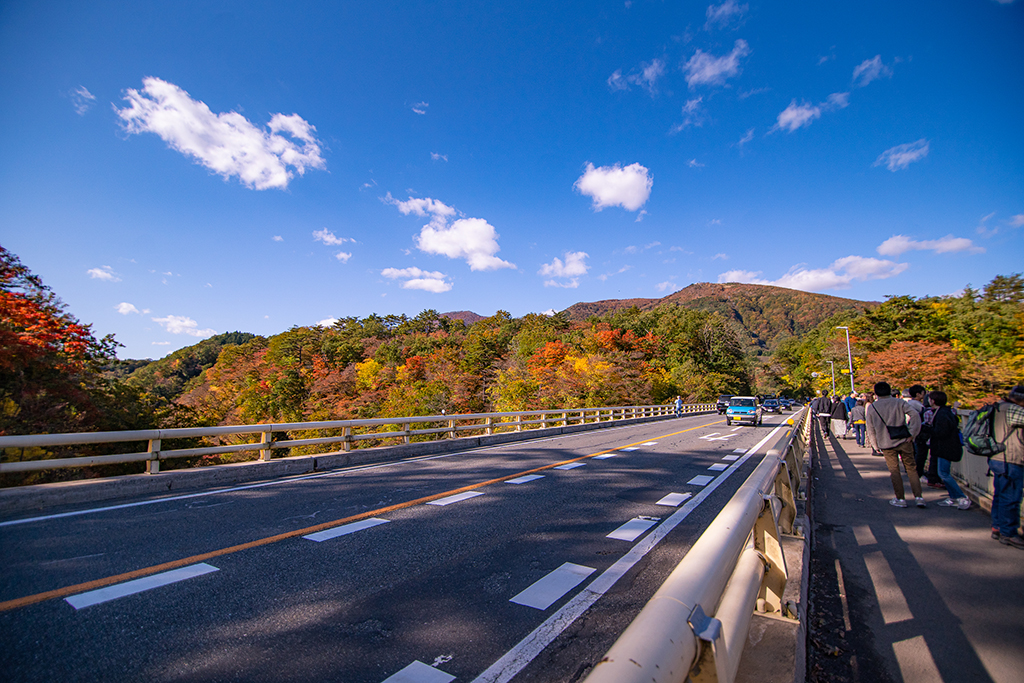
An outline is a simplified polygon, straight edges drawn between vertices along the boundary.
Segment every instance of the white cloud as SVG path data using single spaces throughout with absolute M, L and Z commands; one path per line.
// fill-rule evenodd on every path
M 151 342 L 151 345 L 155 345 L 162 346 L 171 345 L 171 342 L 167 341 L 164 341 L 160 342 Z
M 313 238 L 317 241 L 319 241 L 328 246 L 339 246 L 349 242 L 356 243 L 356 240 L 344 237 L 338 238 L 330 231 L 325 228 L 321 230 L 312 232 Z
M 744 136 L 738 141 L 737 145 L 741 148 L 747 143 L 753 140 L 754 134 L 754 128 L 750 128 L 752 129 L 748 129 Z
M 417 289 L 437 293 L 447 292 L 452 289 L 452 284 L 446 281 L 447 276 L 443 273 L 424 271 L 416 267 L 411 267 L 403 269 L 388 268 L 381 271 L 382 276 L 392 279 L 401 279 L 406 280 L 400 285 L 405 289 Z
M 272 236 L 272 240 L 276 242 L 282 242 L 284 241 L 283 237 L 279 235 Z
M 190 317 L 170 315 L 163 318 L 152 318 L 153 321 L 159 323 L 171 334 L 185 334 L 196 337 L 205 337 L 215 335 L 216 331 L 212 329 L 198 329 L 198 323 Z
M 721 274 L 717 282 L 738 282 L 778 286 L 805 291 L 815 291 L 835 289 L 848 289 L 854 281 L 885 279 L 896 276 L 906 270 L 908 265 L 886 260 L 856 256 L 848 256 L 835 261 L 828 268 L 810 269 L 803 264 L 795 266 L 779 279 L 772 281 L 761 278 L 761 271 L 732 270 Z
M 297 115 L 274 114 L 265 130 L 258 128 L 240 114 L 233 112 L 214 114 L 205 103 L 192 99 L 187 92 L 173 84 L 151 77 L 144 79 L 142 92 L 129 88 L 125 98 L 131 106 L 116 110 L 128 133 L 152 132 L 157 134 L 171 147 L 225 178 L 237 176 L 243 185 L 255 189 L 286 188 L 295 171 L 302 176 L 308 168 L 324 168 L 325 164 L 313 126 Z
M 895 146 L 882 153 L 874 163 L 873 166 L 885 165 L 892 172 L 905 169 L 912 163 L 920 160 L 927 156 L 930 150 L 929 142 L 925 139 L 921 139 L 916 142 Z
M 687 163 L 690 168 L 701 168 L 705 167 L 705 164 L 699 162 L 695 159 L 690 159 Z
M 575 288 L 579 286 L 578 277 L 586 274 L 590 267 L 584 262 L 589 255 L 585 252 L 566 252 L 564 262 L 556 256 L 551 263 L 542 265 L 537 274 L 551 278 L 561 278 L 561 281 L 553 279 L 544 281 L 544 287 L 552 287 Z
M 327 328 L 331 327 L 338 322 L 338 318 L 330 317 L 319 321 L 315 324 L 318 326 Z
M 148 310 L 142 311 L 136 308 L 132 303 L 122 302 L 115 306 L 115 310 L 119 313 L 123 315 L 127 315 L 132 313 L 139 314 L 144 313 L 142 312 L 148 313 Z
M 665 72 L 665 61 L 655 58 L 649 63 L 642 63 L 639 69 L 623 77 L 621 69 L 616 71 L 608 78 L 606 82 L 610 89 L 614 91 L 630 90 L 630 84 L 641 87 L 653 95 L 657 92 L 656 82 Z
M 682 66 L 688 84 L 691 88 L 697 85 L 722 85 L 729 78 L 738 75 L 740 71 L 740 59 L 750 54 L 750 50 L 746 41 L 740 39 L 735 42 L 733 51 L 724 56 L 718 57 L 705 53 L 698 49 L 693 56 Z
M 1018 214 L 1011 217 L 1009 223 L 1011 227 L 1019 227 L 1024 226 L 1024 214 Z
M 705 25 L 705 29 L 710 30 L 711 27 L 726 27 L 734 18 L 739 19 L 745 14 L 749 7 L 748 5 L 738 5 L 735 0 L 726 0 L 720 5 L 709 5 L 706 12 L 707 20 Z
M 95 104 L 96 97 L 89 92 L 84 86 L 80 86 L 70 93 L 73 105 L 76 113 L 82 116 Z
M 844 92 L 840 93 L 833 93 L 829 95 L 826 102 L 821 105 L 824 110 L 828 111 L 846 108 L 849 104 L 849 92 Z
M 412 111 L 417 114 L 421 115 L 425 115 L 430 104 L 426 102 L 420 102 L 412 106 Z
M 797 105 L 795 98 L 788 107 L 777 116 L 777 123 L 773 130 L 785 130 L 792 132 L 802 127 L 810 125 L 813 121 L 821 116 L 821 108 L 805 103 Z
M 114 273 L 111 267 L 106 265 L 99 268 L 94 268 L 87 270 L 87 274 L 93 279 L 98 279 L 113 282 L 118 282 L 122 279 L 115 273 Z
M 423 252 L 443 255 L 449 258 L 464 258 L 474 271 L 494 270 L 504 268 L 515 268 L 515 265 L 493 255 L 500 250 L 497 240 L 500 236 L 486 220 L 479 218 L 462 218 L 456 220 L 449 226 L 438 226 L 433 222 L 423 227 L 420 234 L 416 239 L 417 247 Z
M 431 159 L 435 161 L 443 161 L 447 162 L 449 156 L 438 153 L 431 153 Z
M 696 97 L 698 98 L 688 100 L 682 109 L 683 121 L 670 129 L 671 134 L 677 133 L 692 125 L 698 127 L 702 126 L 707 117 L 702 109 L 701 104 L 704 97 Z
M 894 235 L 876 248 L 877 252 L 882 255 L 896 257 L 908 251 L 933 251 L 940 254 L 945 253 L 967 252 L 974 253 L 983 253 L 985 249 L 976 245 L 968 238 L 959 238 L 949 235 L 939 239 L 918 241 L 903 235 Z
M 874 58 L 864 61 L 856 67 L 853 72 L 852 80 L 855 87 L 864 87 L 873 81 L 885 77 L 891 77 L 893 72 L 891 68 L 887 66 L 883 63 L 880 55 L 876 55 Z
M 588 162 L 584 173 L 574 184 L 574 188 L 580 193 L 593 199 L 593 210 L 599 211 L 612 206 L 620 206 L 630 211 L 637 211 L 647 202 L 654 182 L 647 168 L 637 163 L 622 167 L 618 164 L 596 168 Z
M 717 253 L 710 259 L 713 260 L 728 260 L 729 258 L 728 254 L 722 253 Z
M 348 261 L 353 255 L 352 253 L 342 251 L 335 254 L 335 258 L 343 263 L 347 263 Z
M 667 292 L 671 293 L 673 292 L 678 291 L 683 287 L 673 282 L 669 281 L 665 281 L 656 285 L 655 287 L 658 291 L 663 292 Z

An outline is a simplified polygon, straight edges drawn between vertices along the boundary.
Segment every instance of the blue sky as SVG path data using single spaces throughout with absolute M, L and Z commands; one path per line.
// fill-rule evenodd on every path
M 0 4 L 0 121 L 0 241 L 58 293 L 77 317 L 124 344 L 120 357 L 158 357 L 217 332 L 239 330 L 267 334 L 349 315 L 471 310 L 487 316 L 502 308 L 518 316 L 600 299 L 664 296 L 693 282 L 745 281 L 769 283 L 866 300 L 893 294 L 942 295 L 1024 268 L 1024 1 L 893 2 L 469 2 L 425 3 L 407 1 L 366 3 L 200 2 L 11 2 Z

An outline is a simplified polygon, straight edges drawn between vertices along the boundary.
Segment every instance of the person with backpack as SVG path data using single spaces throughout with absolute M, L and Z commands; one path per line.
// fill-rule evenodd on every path
M 997 403 L 993 418 L 993 437 L 1006 448 L 989 458 L 989 469 L 993 475 L 992 526 L 992 537 L 1009 546 L 1024 550 L 1024 541 L 1019 534 L 1020 520 L 1020 508 L 1024 491 L 1024 385 L 1016 385 L 1009 392 L 1005 402 Z
M 875 444 L 882 453 L 889 471 L 895 497 L 889 501 L 890 505 L 903 508 L 907 507 L 903 482 L 899 469 L 901 460 L 908 476 L 917 507 L 926 507 L 914 459 L 913 441 L 921 431 L 921 418 L 917 411 L 900 398 L 891 396 L 891 387 L 886 381 L 874 384 L 874 392 L 878 398 L 870 406 L 866 411 L 866 421 L 869 443 Z
M 831 401 L 829 398 L 829 392 L 825 390 L 822 395 L 814 399 L 811 404 L 811 410 L 814 416 L 818 418 L 822 432 L 825 437 L 829 437 L 829 425 L 831 418 Z
M 971 501 L 963 492 L 950 472 L 952 462 L 961 461 L 963 454 L 963 450 L 959 428 L 959 419 L 947 405 L 948 397 L 943 391 L 934 391 L 928 394 L 928 401 L 934 412 L 931 418 L 931 427 L 928 447 L 932 458 L 937 460 L 937 476 L 945 485 L 948 495 L 947 499 L 939 503 L 940 506 L 956 507 L 962 511 L 971 508 Z

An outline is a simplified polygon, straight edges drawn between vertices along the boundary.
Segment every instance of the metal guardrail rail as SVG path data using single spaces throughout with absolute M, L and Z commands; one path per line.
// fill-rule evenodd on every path
M 755 608 L 765 612 L 792 613 L 792 606 L 781 604 L 788 574 L 779 535 L 793 533 L 804 459 L 810 445 L 810 411 L 805 408 L 792 419 L 794 426 L 777 448 L 771 450 L 690 550 L 645 607 L 588 676 L 584 683 L 680 683 L 685 680 L 733 683 Z
M 594 422 L 613 421 L 675 415 L 675 406 L 666 405 L 625 406 L 469 414 L 377 418 L 371 419 L 210 427 L 36 435 L 0 436 L 0 456 L 8 449 L 25 448 L 45 448 L 146 441 L 147 451 L 102 455 L 0 462 L 0 474 L 136 462 L 147 462 L 146 473 L 155 474 L 160 471 L 160 462 L 169 459 L 235 453 L 248 451 L 258 453 L 259 460 L 270 461 L 275 449 L 341 444 L 343 451 L 350 451 L 355 443 L 367 440 L 400 439 L 409 444 L 413 437 L 424 436 L 455 438 L 458 433 L 475 432 L 486 434 Z M 174 439 L 231 437 L 236 435 L 258 435 L 259 441 L 236 444 L 162 450 L 162 442 Z M 715 404 L 689 404 L 682 407 L 681 414 L 701 413 L 715 410 Z M 292 439 L 293 432 L 341 431 L 335 435 Z M 443 426 L 413 428 L 413 425 L 439 425 Z M 372 431 L 381 426 L 388 431 Z

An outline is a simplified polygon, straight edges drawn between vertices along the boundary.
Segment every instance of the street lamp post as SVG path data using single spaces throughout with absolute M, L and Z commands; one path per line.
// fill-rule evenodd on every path
M 844 329 L 846 333 L 846 339 L 848 355 L 849 372 L 851 384 L 851 392 L 855 392 L 854 379 L 854 374 L 852 364 L 852 355 L 849 334 L 849 326 L 836 326 L 835 329 Z
M 834 397 L 836 392 L 835 385 L 835 379 L 834 362 L 829 360 L 825 360 L 830 364 L 831 368 L 832 388 L 832 394 Z

